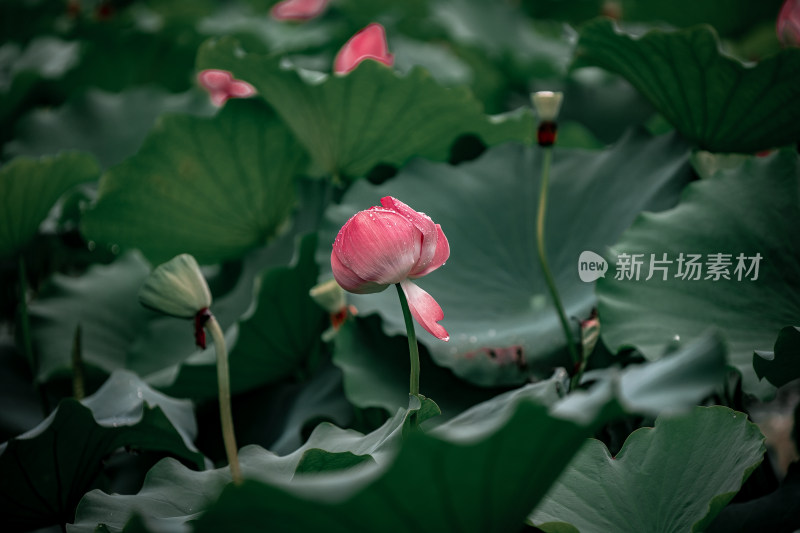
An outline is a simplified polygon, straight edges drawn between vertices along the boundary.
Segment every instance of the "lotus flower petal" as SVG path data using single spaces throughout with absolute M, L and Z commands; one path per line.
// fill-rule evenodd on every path
M 212 103 L 217 106 L 221 106 L 230 98 L 246 98 L 254 95 L 256 91 L 252 85 L 244 81 L 234 79 L 231 73 L 227 71 L 214 69 L 208 69 L 198 73 L 198 82 L 209 92 Z
M 783 5 L 777 19 L 776 29 L 778 40 L 785 46 L 800 47 L 800 0 L 786 0 Z
M 366 59 L 372 59 L 392 67 L 394 60 L 393 54 L 389 53 L 385 30 L 380 24 L 374 23 L 369 25 L 354 35 L 339 51 L 334 62 L 334 72 L 338 74 L 345 74 L 351 71 L 362 61 Z
M 434 223 L 431 218 L 394 198 L 388 196 L 381 199 L 381 205 L 359 212 L 352 216 L 339 232 L 334 242 L 331 257 L 331 265 L 336 282 L 345 290 L 358 294 L 380 292 L 391 284 L 401 284 L 408 301 L 413 316 L 425 329 L 438 338 L 448 340 L 447 332 L 437 322 L 443 319 L 443 312 L 433 298 L 409 280 L 421 277 L 442 266 L 450 255 L 449 244 L 440 225 Z
M 328 4 L 328 0 L 284 0 L 274 5 L 270 11 L 271 16 L 277 20 L 291 20 L 302 21 L 314 18 L 324 12 Z
M 373 208 L 354 215 L 342 229 L 334 242 L 333 250 L 338 260 L 358 277 L 368 282 L 387 285 L 397 283 L 406 278 L 418 259 L 420 251 L 420 240 L 418 232 L 411 222 L 394 211 L 382 208 Z
M 449 335 L 443 326 L 437 323 L 444 318 L 443 311 L 433 297 L 410 280 L 405 280 L 400 284 L 406 296 L 412 316 L 424 329 L 434 336 L 445 341 L 449 341 Z
M 419 276 L 419 273 L 427 269 L 433 259 L 437 249 L 437 228 L 432 219 L 423 213 L 414 210 L 404 203 L 392 197 L 387 196 L 381 199 L 381 205 L 386 208 L 390 209 L 407 218 L 420 232 L 422 236 L 420 252 L 419 258 L 409 274 L 412 276 Z

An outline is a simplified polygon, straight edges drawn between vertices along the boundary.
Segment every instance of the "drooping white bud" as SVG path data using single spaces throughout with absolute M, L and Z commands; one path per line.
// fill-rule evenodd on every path
M 329 313 L 337 313 L 346 307 L 346 298 L 344 290 L 338 284 L 334 278 L 319 284 L 310 289 L 309 294 L 314 301 Z
M 201 310 L 207 308 L 211 305 L 212 300 L 209 288 L 194 257 L 187 254 L 181 254 L 167 262 L 160 265 L 149 275 L 139 292 L 139 300 L 145 306 L 168 315 L 183 318 L 193 318 Z

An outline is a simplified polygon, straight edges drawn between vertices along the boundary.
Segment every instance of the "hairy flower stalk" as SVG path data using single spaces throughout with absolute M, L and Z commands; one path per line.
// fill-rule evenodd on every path
M 165 314 L 194 321 L 195 343 L 202 348 L 206 348 L 206 340 L 204 328 L 208 330 L 214 343 L 217 360 L 218 390 L 222 435 L 233 481 L 237 485 L 242 483 L 242 478 L 233 424 L 230 394 L 230 383 L 227 348 L 221 327 L 209 308 L 212 302 L 210 291 L 196 261 L 191 255 L 182 254 L 157 267 L 146 280 L 139 293 L 139 301 L 147 307 Z
M 418 212 L 396 199 L 388 196 L 381 199 L 381 205 L 355 214 L 340 230 L 333 244 L 331 263 L 334 277 L 339 285 L 347 291 L 358 294 L 365 294 L 383 291 L 392 284 L 396 286 L 402 309 L 408 337 L 411 364 L 410 395 L 418 395 L 420 366 L 413 320 L 417 321 L 425 330 L 441 340 L 450 340 L 447 332 L 438 322 L 444 318 L 442 309 L 431 296 L 412 281 L 426 275 L 442 266 L 449 257 L 449 244 L 440 226 L 423 213 Z
M 557 125 L 556 121 L 564 94 L 555 92 L 543 91 L 532 94 L 532 100 L 540 119 L 540 123 L 537 130 L 537 141 L 543 152 L 542 177 L 539 198 L 536 226 L 537 247 L 538 255 L 546 283 L 556 308 L 560 323 L 566 338 L 568 350 L 574 365 L 572 388 L 576 387 L 586 363 L 578 352 L 576 341 L 568 321 L 567 316 L 547 260 L 545 241 L 545 223 L 549 186 L 549 175 L 552 158 L 552 147 L 555 142 L 557 133 Z

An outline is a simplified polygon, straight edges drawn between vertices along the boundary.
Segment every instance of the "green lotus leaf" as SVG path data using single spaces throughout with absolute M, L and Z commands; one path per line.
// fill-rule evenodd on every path
M 187 401 L 176 400 L 155 392 L 133 374 L 123 371 L 114 374 L 95 394 L 81 402 L 71 399 L 63 400 L 54 413 L 34 429 L 0 446 L 0 507 L 6 527 L 19 531 L 72 522 L 75 508 L 84 493 L 95 485 L 106 457 L 121 447 L 158 452 L 177 457 L 199 468 L 203 468 L 205 460 L 192 444 L 197 432 L 191 404 Z
M 79 184 L 94 180 L 99 176 L 99 169 L 93 157 L 87 154 L 75 152 L 66 152 L 55 156 L 36 159 L 25 157 L 15 158 L 0 169 L 0 221 L 0 257 L 16 255 L 34 237 L 40 225 L 56 202 L 69 189 Z
M 603 443 L 590 439 L 528 520 L 547 533 L 564 531 L 564 522 L 582 532 L 609 531 L 630 532 L 655 531 L 703 531 L 717 514 L 738 491 L 751 472 L 761 463 L 765 451 L 764 438 L 756 425 L 748 421 L 746 415 L 721 406 L 696 408 L 688 414 L 677 417 L 658 417 L 653 428 L 641 428 L 630 435 L 617 455 L 613 457 Z M 672 495 L 665 501 L 664 493 Z
M 620 75 L 633 84 L 681 134 L 702 149 L 717 152 L 736 152 L 751 153 L 795 143 L 800 136 L 800 121 L 795 120 L 800 112 L 800 84 L 796 83 L 796 74 L 800 69 L 800 50 L 790 48 L 764 59 L 754 66 L 748 66 L 720 52 L 718 39 L 712 29 L 703 26 L 679 31 L 654 30 L 639 38 L 634 38 L 616 30 L 610 20 L 600 19 L 586 24 L 581 29 L 573 67 L 598 66 Z
M 429 215 L 442 228 L 450 244 L 451 256 L 443 267 L 416 281 L 441 305 L 450 339 L 446 344 L 418 328 L 417 335 L 438 365 L 450 368 L 458 376 L 481 386 L 505 386 L 522 383 L 532 376 L 542 379 L 556 367 L 569 365 L 565 338 L 552 304 L 537 258 L 535 224 L 542 161 L 540 149 L 508 144 L 489 149 L 478 159 L 455 167 L 416 159 L 383 185 L 356 182 L 344 196 L 341 204 L 329 207 L 320 234 L 317 263 L 329 270 L 331 246 L 338 231 L 354 213 L 378 204 L 382 196 L 392 196 Z M 675 204 L 683 187 L 690 181 L 687 146 L 672 134 L 657 138 L 636 131 L 604 151 L 554 150 L 545 238 L 551 267 L 577 339 L 578 321 L 587 318 L 596 302 L 592 283 L 581 282 L 578 271 L 579 258 L 583 251 L 601 252 L 615 241 L 642 210 L 662 210 Z M 386 335 L 405 335 L 405 326 L 395 292 L 385 291 L 377 294 L 347 295 L 361 315 L 379 312 Z
M 12 156 L 18 155 L 37 156 L 51 154 L 67 149 L 83 150 L 92 153 L 104 168 L 116 165 L 136 152 L 161 113 L 172 112 L 182 112 L 201 115 L 210 115 L 213 108 L 208 102 L 208 95 L 197 90 L 175 95 L 156 88 L 140 88 L 132 88 L 117 94 L 91 89 L 75 97 L 59 108 L 36 109 L 18 121 L 15 127 L 15 138 L 4 147 L 4 154 Z
M 443 88 L 424 69 L 413 69 L 405 77 L 374 61 L 366 61 L 345 76 L 324 74 L 283 67 L 279 59 L 242 52 L 235 40 L 223 38 L 206 42 L 200 50 L 197 63 L 199 69 L 223 69 L 255 86 L 260 96 L 270 103 L 306 149 L 322 172 L 341 178 L 356 178 L 366 174 L 377 164 L 401 165 L 414 156 L 440 160 L 448 159 L 452 143 L 463 134 L 475 134 L 489 145 L 511 140 L 529 139 L 533 130 L 532 115 L 526 112 L 502 119 L 487 117 L 480 104 L 466 88 Z
M 800 327 L 787 326 L 781 329 L 772 352 L 764 351 L 756 351 L 753 357 L 753 367 L 759 379 L 766 379 L 776 387 L 780 387 L 800 377 Z
M 138 248 L 154 263 L 161 263 L 180 253 L 190 253 L 203 265 L 237 257 L 275 236 L 286 220 L 294 204 L 294 178 L 304 165 L 305 156 L 290 134 L 275 118 L 263 102 L 251 101 L 229 101 L 217 116 L 210 119 L 187 116 L 171 116 L 163 118 L 147 138 L 138 153 L 121 164 L 108 170 L 101 180 L 98 201 L 84 216 L 82 231 L 88 239 Z
M 710 177 L 690 184 L 676 208 L 661 213 L 641 215 L 610 252 L 608 275 L 597 283 L 602 336 L 612 350 L 634 345 L 649 359 L 658 358 L 668 349 L 697 337 L 711 327 L 721 331 L 728 345 L 730 361 L 742 374 L 744 391 L 764 397 L 775 391 L 767 381 L 759 382 L 753 367 L 753 351 L 771 349 L 781 328 L 796 322 L 800 309 L 797 288 L 800 284 L 800 242 L 796 230 L 800 215 L 798 191 L 800 168 L 797 155 L 787 150 L 765 158 L 750 158 L 738 168 L 720 171 Z M 632 267 L 634 253 L 642 264 L 639 279 L 619 259 L 626 253 Z M 711 270 L 715 257 L 720 259 L 718 276 Z M 695 267 L 687 267 L 690 254 L 695 254 Z M 682 253 L 685 261 L 682 268 L 679 261 Z

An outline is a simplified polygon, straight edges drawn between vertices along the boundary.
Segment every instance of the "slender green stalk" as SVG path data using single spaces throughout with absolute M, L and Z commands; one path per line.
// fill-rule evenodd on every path
M 419 395 L 419 382 L 420 366 L 419 355 L 414 326 L 413 319 L 411 315 L 407 300 L 400 284 L 395 284 L 399 297 L 406 327 L 409 346 L 410 360 L 410 395 Z
M 546 256 L 545 239 L 545 222 L 549 184 L 549 174 L 552 157 L 552 147 L 543 147 L 543 158 L 542 177 L 539 200 L 536 229 L 538 255 L 545 279 L 558 314 L 560 322 L 566 338 L 569 352 L 576 369 L 580 368 L 582 358 L 577 350 L 577 346 L 572 332 L 552 274 L 550 270 Z M 577 384 L 573 378 L 573 387 Z
M 20 331 L 21 331 L 23 351 L 31 369 L 33 376 L 36 377 L 38 372 L 38 362 L 34 353 L 32 346 L 27 300 L 28 286 L 25 261 L 21 253 L 18 260 L 19 278 Z
M 85 387 L 84 372 L 82 358 L 82 329 L 80 324 L 78 324 L 73 340 L 72 359 L 73 389 L 73 397 L 78 400 L 82 400 L 85 396 Z
M 29 286 L 26 271 L 26 264 L 21 253 L 18 260 L 19 292 L 19 304 L 20 308 L 19 319 L 19 324 L 22 340 L 22 347 L 24 355 L 28 362 L 33 378 L 34 386 L 39 396 L 43 415 L 46 416 L 50 413 L 50 408 L 47 396 L 42 386 L 37 380 L 38 372 L 39 368 L 38 359 L 33 349 L 27 299 Z
M 238 455 L 238 450 L 234 433 L 230 393 L 230 383 L 227 348 L 222 330 L 215 317 L 211 315 L 205 325 L 212 337 L 216 350 L 219 394 L 219 403 L 223 440 L 232 476 L 233 482 L 238 485 L 242 483 L 242 478 Z

